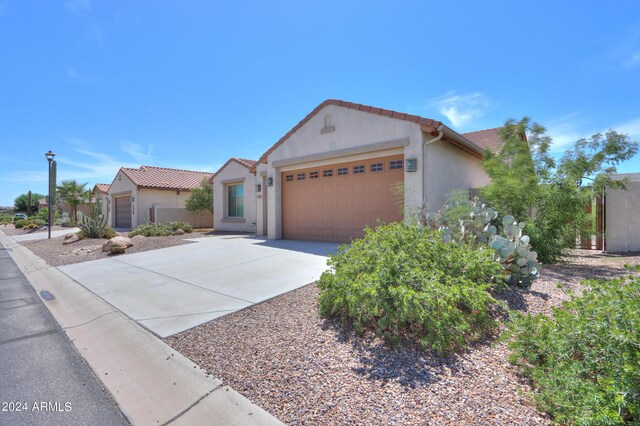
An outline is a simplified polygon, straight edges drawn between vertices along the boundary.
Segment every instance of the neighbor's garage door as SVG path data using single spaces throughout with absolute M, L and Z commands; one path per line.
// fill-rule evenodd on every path
M 127 196 L 123 197 L 119 197 L 115 198 L 116 227 L 117 228 L 123 228 L 130 229 L 132 216 L 131 209 L 131 196 Z
M 403 200 L 401 189 L 404 180 L 403 155 L 396 155 L 365 160 L 282 172 L 282 215 L 283 239 L 293 239 L 338 242 L 347 242 L 354 238 L 362 237 L 365 225 L 374 226 L 380 220 L 386 223 L 403 220 L 402 208 Z

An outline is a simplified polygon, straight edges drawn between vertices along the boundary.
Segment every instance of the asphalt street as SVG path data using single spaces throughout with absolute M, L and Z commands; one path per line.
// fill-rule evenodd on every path
M 120 410 L 45 306 L 41 296 L 36 293 L 4 247 L 0 245 L 0 425 L 49 425 L 53 424 L 76 425 L 110 425 L 129 424 Z

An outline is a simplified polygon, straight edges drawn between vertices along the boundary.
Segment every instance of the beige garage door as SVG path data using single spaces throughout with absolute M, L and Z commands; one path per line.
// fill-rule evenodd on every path
M 354 238 L 362 237 L 364 225 L 375 226 L 379 220 L 386 223 L 403 220 L 401 188 L 404 176 L 404 163 L 402 154 L 371 159 L 282 172 L 282 214 L 283 238 L 335 242 L 347 242 Z
M 117 228 L 131 229 L 131 226 L 132 215 L 131 210 L 131 199 L 130 195 L 125 197 L 119 197 L 115 198 L 116 229 Z

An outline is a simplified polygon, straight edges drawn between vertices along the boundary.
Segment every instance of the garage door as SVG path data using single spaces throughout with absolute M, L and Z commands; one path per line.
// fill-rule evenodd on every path
M 381 220 L 386 223 L 403 220 L 402 208 L 403 200 L 400 189 L 404 179 L 403 155 L 397 155 L 289 171 L 282 173 L 282 216 L 283 238 L 335 242 L 346 242 L 362 236 L 365 225 L 374 226 Z
M 119 197 L 115 198 L 116 227 L 117 228 L 121 228 L 130 229 L 132 216 L 131 209 L 131 196 L 124 197 Z

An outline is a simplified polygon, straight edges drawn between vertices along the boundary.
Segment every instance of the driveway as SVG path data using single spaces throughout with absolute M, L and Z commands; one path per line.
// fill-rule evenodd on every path
M 327 255 L 336 252 L 338 244 L 279 240 L 273 241 L 243 236 L 222 236 L 208 238 L 192 239 L 195 243 L 146 252 L 111 257 L 106 259 L 64 266 L 59 269 L 148 329 L 162 337 L 177 333 L 316 281 L 326 268 Z

